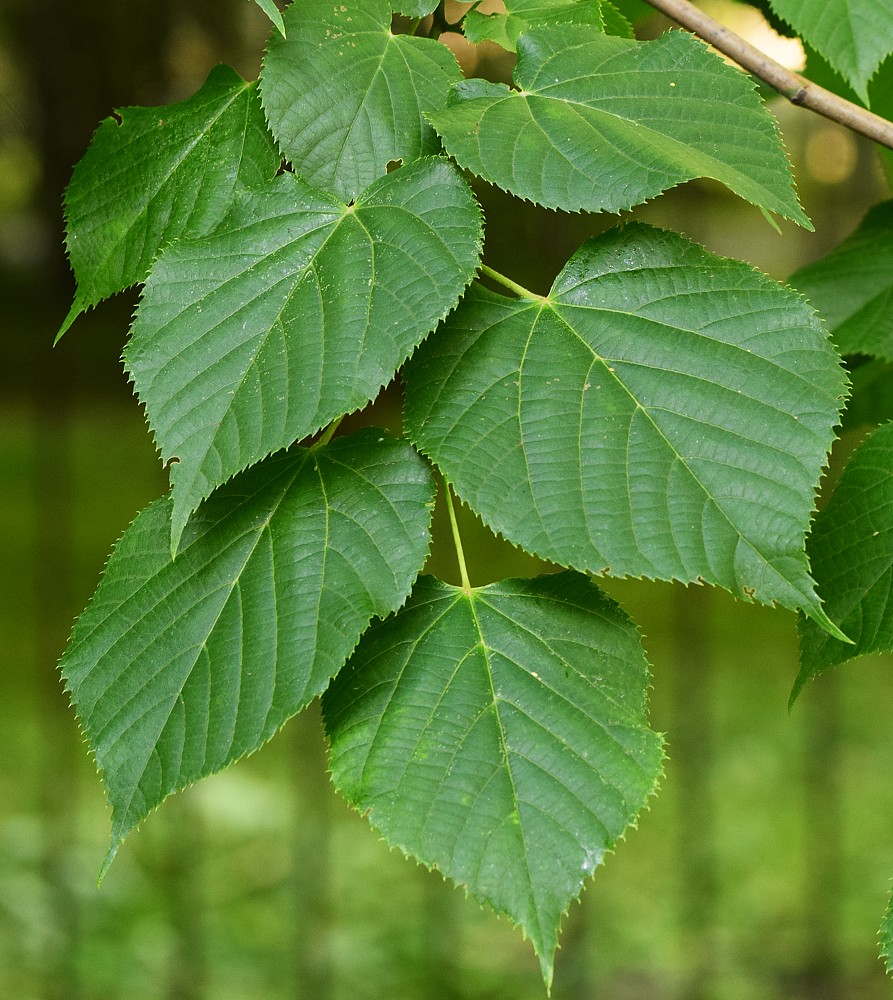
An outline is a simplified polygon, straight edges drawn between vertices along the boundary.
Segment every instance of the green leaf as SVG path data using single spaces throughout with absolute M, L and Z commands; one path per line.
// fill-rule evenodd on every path
M 102 772 L 112 810 L 112 843 L 103 872 L 130 830 L 171 793 L 217 771 L 266 742 L 284 722 L 321 693 L 346 660 L 373 616 L 384 616 L 402 605 L 426 557 L 433 486 L 428 469 L 409 446 L 376 430 L 368 429 L 320 448 L 293 450 L 265 461 L 213 495 L 190 522 L 175 562 L 169 551 L 171 500 L 160 500 L 141 513 L 116 546 L 95 596 L 77 623 L 61 668 L 91 749 Z
M 635 36 L 632 25 L 625 15 L 609 0 L 601 0 L 601 10 L 605 32 L 610 35 L 615 35 L 634 40 Z
M 78 283 L 76 299 L 59 335 L 83 312 L 109 296 L 144 280 L 161 246 L 183 236 L 199 236 L 208 233 L 222 220 L 237 191 L 271 180 L 281 163 L 266 127 L 254 84 L 245 83 L 232 69 L 220 65 L 212 71 L 202 89 L 182 103 L 156 108 L 128 107 L 119 111 L 120 123 L 110 117 L 100 125 L 87 152 L 75 168 L 65 196 L 66 238 L 71 264 Z
M 586 24 L 603 31 L 605 26 L 598 0 L 506 0 L 504 14 L 485 14 L 472 8 L 466 15 L 463 23 L 465 36 L 475 44 L 488 39 L 515 53 L 519 36 L 533 27 L 551 24 Z
M 893 895 L 891 897 L 885 917 L 882 923 L 879 934 L 880 944 L 880 957 L 884 959 L 887 972 L 893 976 Z
M 889 600 L 893 581 L 893 424 L 886 424 L 877 430 L 860 446 L 847 465 L 829 503 L 818 515 L 808 545 L 813 570 L 829 616 L 854 642 L 849 646 L 827 635 L 809 622 L 801 622 L 801 668 L 792 697 L 796 695 L 807 681 L 822 671 L 858 655 L 893 650 L 893 603 Z
M 173 549 L 191 511 L 218 485 L 260 458 L 307 436 L 374 397 L 418 343 L 452 310 L 477 267 L 481 240 L 481 212 L 465 181 L 445 160 L 418 161 L 375 182 L 350 208 L 286 173 L 265 189 L 245 195 L 213 235 L 197 241 L 182 241 L 162 253 L 146 285 L 124 356 L 165 462 L 171 462 Z
M 615 212 L 632 207 L 680 183 L 698 177 L 714 178 L 751 203 L 812 228 L 794 193 L 789 166 L 774 119 L 767 113 L 751 81 L 685 32 L 672 32 L 645 43 L 605 35 L 593 27 L 564 25 L 533 29 L 520 38 L 514 79 L 521 91 L 480 80 L 467 80 L 453 86 L 448 107 L 427 116 L 442 137 L 446 150 L 464 167 L 511 193 L 554 209 Z
M 823 317 L 841 354 L 862 354 L 893 362 L 893 201 L 888 201 L 873 207 L 853 234 L 824 258 L 799 270 L 788 281 L 805 294 Z
M 438 6 L 439 0 L 391 0 L 391 9 L 396 13 L 402 14 L 411 17 L 416 17 L 420 18 L 432 13 Z
M 441 467 L 462 498 L 495 530 L 531 553 L 585 572 L 721 585 L 740 598 L 801 609 L 831 629 L 816 595 L 803 548 L 814 496 L 846 391 L 845 375 L 819 321 L 800 297 L 739 262 L 716 257 L 677 235 L 636 224 L 587 242 L 566 265 L 547 298 L 510 299 L 475 286 L 439 333 L 414 356 L 406 371 L 406 421 L 411 439 Z
M 564 573 L 534 580 L 509 580 L 467 592 L 429 577 L 420 578 L 405 609 L 369 631 L 323 700 L 334 784 L 392 844 L 440 872 L 521 926 L 539 956 L 544 978 L 549 985 L 560 917 L 641 809 L 661 775 L 662 739 L 647 728 L 646 703 L 648 668 L 635 627 L 617 605 L 579 574 Z
M 274 1 L 275 0 L 254 0 L 257 4 L 269 18 L 284 39 L 286 35 L 286 31 L 282 16 Z
M 462 77 L 452 53 L 443 45 L 431 39 L 391 34 L 391 7 L 387 0 L 351 0 L 348 6 L 325 0 L 301 0 L 287 7 L 284 16 L 289 38 L 271 38 L 261 74 L 261 95 L 269 124 L 285 156 L 308 182 L 349 202 L 386 170 L 389 161 L 411 161 L 423 155 L 439 152 L 438 138 L 424 120 L 423 113 L 443 107 L 449 85 Z
M 888 0 L 771 0 L 776 13 L 793 27 L 803 39 L 820 52 L 829 62 L 853 87 L 863 101 L 868 100 L 868 84 L 880 64 L 893 49 L 893 20 Z

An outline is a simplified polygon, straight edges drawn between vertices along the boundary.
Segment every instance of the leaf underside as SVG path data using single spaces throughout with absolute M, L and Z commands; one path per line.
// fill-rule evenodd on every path
M 464 167 L 513 194 L 552 209 L 618 212 L 639 204 L 680 183 L 699 177 L 713 178 L 752 203 L 811 228 L 794 192 L 790 168 L 776 125 L 759 98 L 751 81 L 686 33 L 672 32 L 650 42 L 635 42 L 580 25 L 561 25 L 532 29 L 518 40 L 518 61 L 514 76 L 520 91 L 478 79 L 466 80 L 453 86 L 447 108 L 427 115 L 441 136 L 446 150 Z
M 110 117 L 100 125 L 87 152 L 75 168 L 65 196 L 66 240 L 71 265 L 78 283 L 76 298 L 63 332 L 81 312 L 112 295 L 144 280 L 161 245 L 183 236 L 204 236 L 222 220 L 237 192 L 272 180 L 281 162 L 265 124 L 255 85 L 244 82 L 230 67 L 217 66 L 197 93 L 179 104 L 154 108 L 131 107 L 119 110 L 120 124 Z
M 117 544 L 97 592 L 76 625 L 61 668 L 90 747 L 101 770 L 112 810 L 112 844 L 103 871 L 128 833 L 169 794 L 219 770 L 265 743 L 284 722 L 321 693 L 348 657 L 373 616 L 385 616 L 403 603 L 427 555 L 433 486 L 428 469 L 408 445 L 372 428 L 319 448 L 293 450 L 268 459 L 217 492 L 191 520 L 175 562 L 169 551 L 171 501 L 161 499 L 142 512 Z
M 411 161 L 421 156 L 439 152 L 439 142 L 422 114 L 444 106 L 449 85 L 463 76 L 450 50 L 433 39 L 391 34 L 391 7 L 387 0 L 354 0 L 347 6 L 325 0 L 302 0 L 289 6 L 284 14 L 288 40 L 275 36 L 270 41 L 260 78 L 262 100 L 269 124 L 283 153 L 310 184 L 349 202 L 385 171 L 390 161 Z
M 822 316 L 840 352 L 845 355 L 862 354 L 893 362 L 893 201 L 886 201 L 872 208 L 854 233 L 824 258 L 797 271 L 789 279 L 789 283 L 804 293 Z
M 717 257 L 677 235 L 634 224 L 587 242 L 569 261 L 546 300 L 510 299 L 475 286 L 443 327 L 412 359 L 406 370 L 406 424 L 411 440 L 440 466 L 459 494 L 493 529 L 528 551 L 583 572 L 719 584 L 740 598 L 801 609 L 832 630 L 815 593 L 803 547 L 814 496 L 846 391 L 845 375 L 819 321 L 800 297 L 737 261 Z
M 807 621 L 800 622 L 801 668 L 794 691 L 794 697 L 808 680 L 822 671 L 859 655 L 893 650 L 893 458 L 893 424 L 887 424 L 874 431 L 850 459 L 828 504 L 817 516 L 808 544 L 812 568 L 829 617 L 854 641 L 852 645 L 844 644 Z
M 625 614 L 584 576 L 568 572 L 534 580 L 509 580 L 467 593 L 427 576 L 420 578 L 406 607 L 368 632 L 323 699 L 334 784 L 392 844 L 439 871 L 521 927 L 537 951 L 546 983 L 550 983 L 559 921 L 603 857 L 633 821 L 655 786 L 661 770 L 662 740 L 646 726 L 648 669 L 637 631 Z
M 146 285 L 124 357 L 165 462 L 171 462 L 173 497 L 172 543 L 174 548 L 189 515 L 214 488 L 265 455 L 311 435 L 332 420 L 372 400 L 408 355 L 457 302 L 478 265 L 481 237 L 481 212 L 465 181 L 445 160 L 429 158 L 381 178 L 350 208 L 288 174 L 240 201 L 213 235 L 198 241 L 182 241 L 161 254 Z
M 865 103 L 868 98 L 868 84 L 882 62 L 893 49 L 893 20 L 888 0 L 771 0 L 771 4 L 778 16 L 788 23 L 836 69 L 851 85 Z

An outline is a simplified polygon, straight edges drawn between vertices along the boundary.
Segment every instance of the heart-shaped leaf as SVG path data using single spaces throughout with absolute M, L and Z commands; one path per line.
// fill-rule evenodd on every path
M 850 83 L 862 100 L 867 102 L 869 82 L 881 63 L 893 49 L 893 18 L 888 0 L 770 0 L 775 12 L 826 58 L 831 65 Z
M 287 7 L 284 16 L 288 40 L 275 36 L 271 39 L 261 74 L 261 96 L 269 123 L 283 153 L 308 182 L 349 202 L 385 171 L 390 161 L 409 161 L 440 150 L 438 141 L 422 114 L 443 107 L 449 86 L 463 75 L 449 49 L 435 40 L 391 33 L 391 6 L 388 0 L 351 0 L 349 6 L 324 0 L 301 0 Z
M 370 428 L 323 447 L 296 450 L 273 457 L 215 493 L 190 522 L 175 562 L 169 551 L 171 500 L 160 500 L 141 513 L 117 544 L 96 594 L 77 624 L 61 667 L 87 739 L 102 772 L 113 814 L 112 843 L 103 871 L 127 834 L 169 794 L 217 771 L 266 742 L 284 722 L 321 693 L 346 660 L 373 616 L 383 616 L 401 606 L 426 558 L 433 486 L 428 469 L 408 445 Z
M 145 279 L 161 245 L 183 236 L 199 236 L 208 233 L 221 221 L 237 191 L 272 180 L 281 162 L 265 123 L 255 88 L 226 66 L 217 66 L 194 97 L 170 106 L 149 108 L 133 107 L 119 110 L 120 123 L 110 117 L 100 125 L 87 152 L 75 168 L 65 196 L 66 238 L 70 261 L 78 283 L 77 296 L 59 336 L 90 306 Z
M 698 177 L 713 178 L 753 204 L 812 228 L 794 193 L 789 165 L 775 123 L 759 99 L 752 82 L 688 34 L 674 31 L 650 42 L 631 42 L 582 25 L 561 25 L 532 29 L 518 40 L 518 61 L 514 76 L 519 90 L 473 78 L 454 85 L 447 108 L 427 115 L 441 136 L 446 150 L 464 167 L 513 194 L 553 209 L 615 212 L 635 206 L 680 183 Z
M 824 258 L 797 271 L 788 282 L 803 292 L 822 315 L 841 354 L 862 354 L 893 361 L 893 201 L 888 201 L 872 208 L 854 233 Z
M 829 503 L 818 515 L 808 545 L 812 567 L 829 616 L 854 642 L 848 646 L 807 621 L 801 621 L 801 668 L 792 697 L 796 695 L 809 679 L 824 670 L 861 654 L 893 650 L 893 439 L 893 424 L 887 424 L 877 430 L 860 446 L 847 465 Z
M 534 580 L 510 580 L 467 592 L 426 576 L 419 580 L 406 607 L 365 635 L 351 660 L 327 693 L 323 702 L 334 784 L 381 831 L 387 841 L 438 870 L 523 928 L 538 954 L 546 983 L 550 982 L 559 921 L 603 857 L 633 821 L 661 775 L 662 740 L 646 726 L 648 669 L 637 631 L 625 614 L 584 576 L 564 573 Z
M 741 263 L 714 256 L 677 235 L 636 224 L 587 242 L 568 263 L 546 298 L 510 299 L 477 287 L 407 367 L 407 426 L 412 440 L 440 466 L 465 501 L 495 530 L 530 552 L 586 572 L 717 584 L 741 598 L 802 610 L 840 636 L 821 609 L 803 549 L 816 489 L 846 391 L 845 375 L 821 325 L 802 298 Z
M 214 488 L 251 463 L 313 433 L 332 420 L 372 399 L 413 349 L 456 304 L 479 263 L 481 212 L 466 183 L 446 160 L 423 160 L 380 179 L 351 207 L 314 190 L 290 173 L 242 200 L 213 235 L 198 241 L 182 241 L 161 255 L 146 286 L 124 356 L 165 462 L 171 461 L 173 547 L 190 513 Z

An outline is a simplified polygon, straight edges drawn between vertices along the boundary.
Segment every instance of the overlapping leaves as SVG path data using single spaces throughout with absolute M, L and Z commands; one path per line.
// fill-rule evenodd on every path
M 654 789 L 661 767 L 661 740 L 646 725 L 648 670 L 637 632 L 629 619 L 584 576 L 567 573 L 535 580 L 510 580 L 468 592 L 423 576 L 404 609 L 365 635 L 352 659 L 323 698 L 334 783 L 390 842 L 446 875 L 522 927 L 539 956 L 546 982 L 550 982 L 559 920 L 608 849 L 612 848 Z
M 818 516 L 808 545 L 814 573 L 829 616 L 855 644 L 844 644 L 808 622 L 801 622 L 801 670 L 795 690 L 795 694 L 808 679 L 825 669 L 861 654 L 893 650 L 893 441 L 893 424 L 886 424 L 874 432 L 860 447 L 848 463 L 827 507 Z
M 416 345 L 456 303 L 479 264 L 481 213 L 466 183 L 445 160 L 425 160 L 396 171 L 373 184 L 351 207 L 315 190 L 290 173 L 240 201 L 211 237 L 181 242 L 164 252 L 155 266 L 138 309 L 125 359 L 165 462 L 170 462 L 173 491 L 172 540 L 174 546 L 191 511 L 219 484 L 266 455 L 308 435 L 374 397 Z
M 893 20 L 887 0 L 770 0 L 775 12 L 826 58 L 831 65 L 845 78 L 864 101 L 868 99 L 868 84 L 882 62 L 893 50 Z
M 485 14 L 475 9 L 469 10 L 463 21 L 463 29 L 467 38 L 476 44 L 486 40 L 493 41 L 510 51 L 516 51 L 519 36 L 533 27 L 545 24 L 585 24 L 604 30 L 605 26 L 600 3 L 595 0 L 507 0 L 504 13 Z
M 170 793 L 220 769 L 264 743 L 290 717 L 322 691 L 347 659 L 373 615 L 384 616 L 401 605 L 426 557 L 433 487 L 428 470 L 409 446 L 373 429 L 313 450 L 299 449 L 268 459 L 216 493 L 191 520 L 175 562 L 169 551 L 171 500 L 159 500 L 141 514 L 118 542 L 97 592 L 76 627 L 61 666 L 88 741 L 102 772 L 113 812 L 112 844 L 106 867 L 126 834 Z
M 119 111 L 120 123 L 109 117 L 99 127 L 86 154 L 76 166 L 65 196 L 68 253 L 78 284 L 76 300 L 61 332 L 83 311 L 115 293 L 144 280 L 161 245 L 183 236 L 200 236 L 208 233 L 222 220 L 236 192 L 273 179 L 280 161 L 266 127 L 254 84 L 245 83 L 231 68 L 218 66 L 198 93 L 181 103 L 161 108 L 126 108 Z
M 438 140 L 423 115 L 444 105 L 449 85 L 461 78 L 461 71 L 449 50 L 435 40 L 391 34 L 391 6 L 387 0 L 352 0 L 348 6 L 325 0 L 302 0 L 289 6 L 284 13 L 287 38 L 272 37 L 261 74 L 262 98 L 269 124 L 285 156 L 308 182 L 349 202 L 382 174 L 390 161 L 408 161 L 439 150 Z
M 510 192 L 544 206 L 574 211 L 617 211 L 637 205 L 678 184 L 697 177 L 713 178 L 753 204 L 810 227 L 793 189 L 789 166 L 774 123 L 749 80 L 690 36 L 676 31 L 644 44 L 608 35 L 582 25 L 561 25 L 531 29 L 518 40 L 518 61 L 514 76 L 519 90 L 473 78 L 454 85 L 447 108 L 428 114 L 449 152 L 462 166 Z
M 887 201 L 872 208 L 854 233 L 824 258 L 795 272 L 788 281 L 807 296 L 823 317 L 841 354 L 863 354 L 893 362 L 893 201 Z
M 718 584 L 739 597 L 799 609 L 830 629 L 809 573 L 804 546 L 815 491 L 846 390 L 843 372 L 820 323 L 801 298 L 738 262 L 715 257 L 677 235 L 635 225 L 586 243 L 563 269 L 547 299 L 511 299 L 475 287 L 443 330 L 414 356 L 407 370 L 407 427 L 412 440 L 440 466 L 461 495 L 497 532 L 529 551 L 582 571 Z

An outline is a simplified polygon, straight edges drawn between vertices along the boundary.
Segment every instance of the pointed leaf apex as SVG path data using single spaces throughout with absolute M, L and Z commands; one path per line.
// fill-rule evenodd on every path
M 286 38 L 286 30 L 282 15 L 276 6 L 273 0 L 254 0 L 260 8 L 267 16 L 283 38 Z
M 77 319 L 81 315 L 86 311 L 86 305 L 77 294 L 71 307 L 59 329 L 53 341 L 53 346 L 56 347 L 64 335 L 71 327 Z

